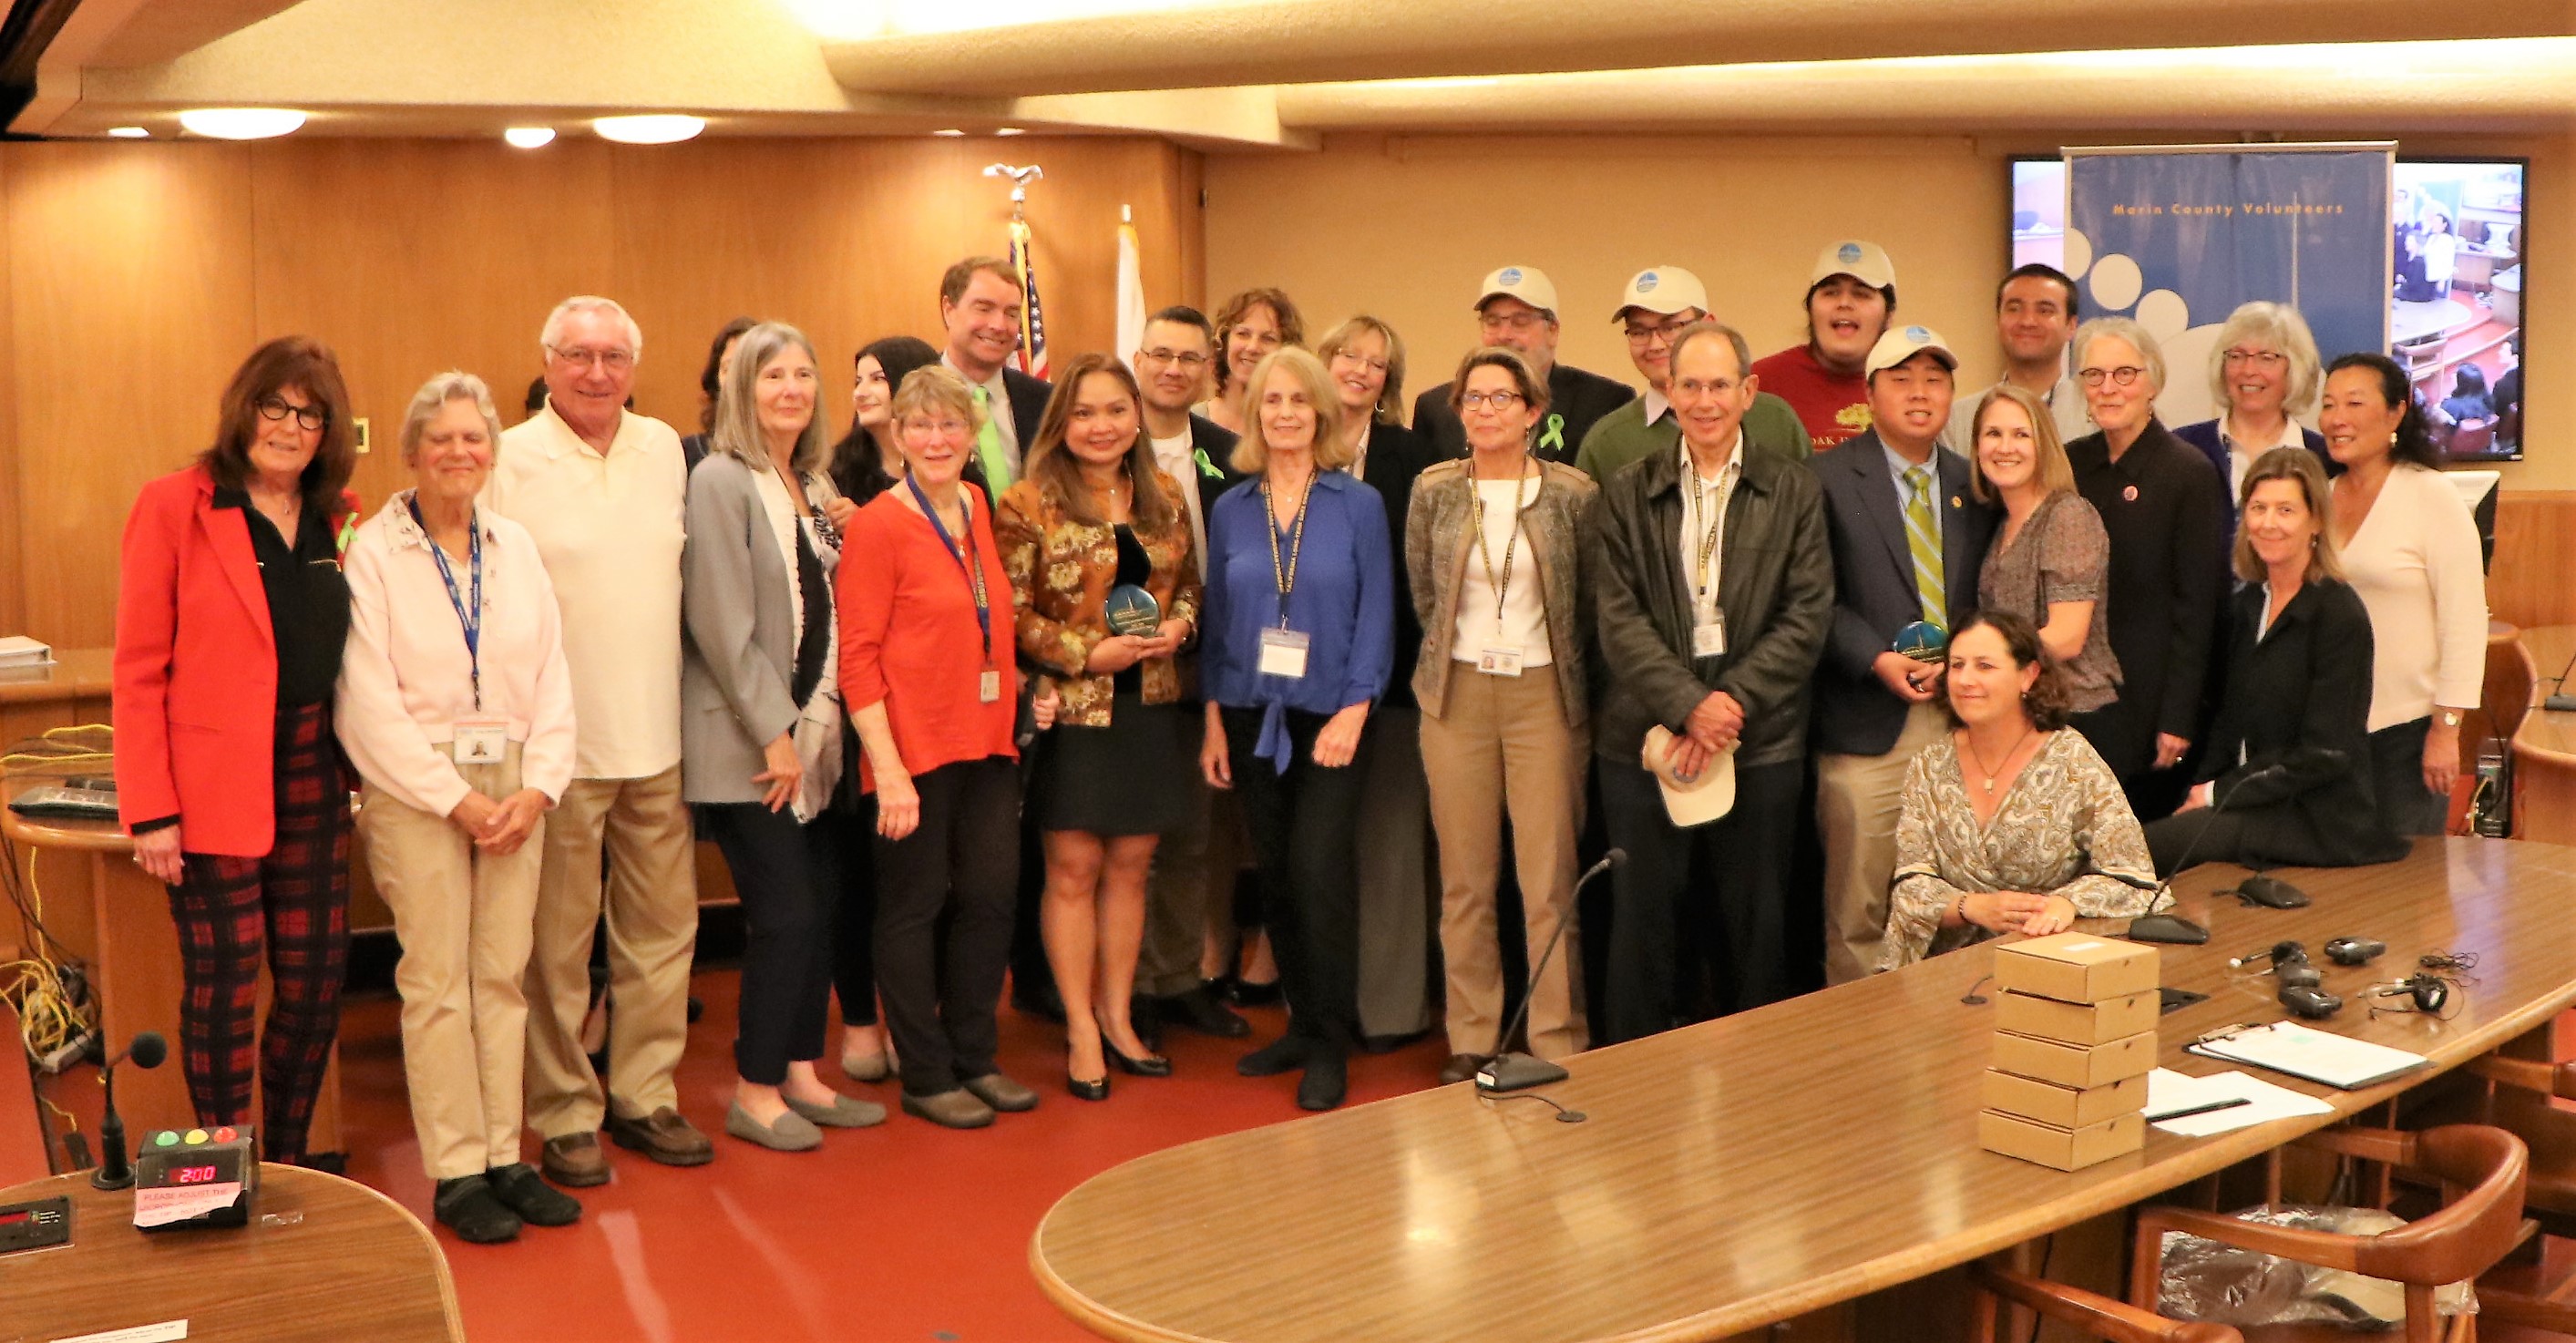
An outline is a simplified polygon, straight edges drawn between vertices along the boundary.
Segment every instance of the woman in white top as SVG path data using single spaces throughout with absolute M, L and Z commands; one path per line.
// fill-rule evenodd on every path
M 501 426 L 484 382 L 452 371 L 433 378 L 412 398 L 398 440 L 416 480 L 359 530 L 345 560 L 353 617 L 337 690 L 336 733 L 365 782 L 360 824 L 376 886 L 396 919 L 405 1071 L 421 1157 L 435 1183 L 434 1216 L 473 1244 L 512 1240 L 525 1222 L 557 1227 L 578 1219 L 579 1203 L 546 1185 L 520 1156 L 527 1005 L 521 986 L 532 944 L 545 814 L 560 799 L 574 772 L 574 708 L 555 595 L 532 538 L 521 526 L 475 505 L 492 467 Z
M 2331 494 L 2331 530 L 2352 584 L 2370 613 L 2374 650 L 2374 685 L 2368 721 L 2374 793 L 2384 827 L 2400 835 L 2440 834 L 2458 769 L 2460 718 L 2482 698 L 2487 611 L 2481 546 L 2470 511 L 2438 469 L 2439 460 L 2402 367 L 2379 353 L 2354 353 L 2330 364 L 2320 422 L 2332 458 L 2345 469 Z
M 1495 920 L 1504 818 L 1511 820 L 1528 964 L 1536 965 L 1561 924 L 1571 919 L 1590 742 L 1585 674 L 1590 617 L 1584 529 L 1598 490 L 1579 469 L 1534 458 L 1528 436 L 1548 411 L 1548 386 L 1512 351 L 1488 348 L 1467 355 L 1450 387 L 1472 453 L 1467 461 L 1444 461 L 1422 472 L 1413 489 L 1406 531 L 1411 602 L 1423 629 L 1413 679 L 1442 880 L 1441 941 L 1447 976 L 1449 1058 L 1440 1075 L 1445 1084 L 1471 1076 L 1510 1043 L 1500 1037 L 1504 984 Z M 1550 1060 L 1581 1052 L 1590 1043 L 1578 978 L 1579 952 L 1570 944 L 1559 948 L 1533 990 L 1527 1029 L 1531 1053 Z
M 814 1072 L 825 1042 L 839 864 L 854 818 L 846 790 L 832 581 L 841 539 L 830 518 L 829 444 L 818 408 L 820 380 L 811 345 L 794 327 L 766 322 L 742 334 L 719 396 L 708 456 L 689 477 L 683 599 L 683 793 L 727 862 L 747 923 L 735 1052 L 738 1079 L 725 1132 L 774 1151 L 808 1151 L 822 1142 L 818 1126 L 861 1127 L 882 1122 L 885 1108 L 834 1093 Z

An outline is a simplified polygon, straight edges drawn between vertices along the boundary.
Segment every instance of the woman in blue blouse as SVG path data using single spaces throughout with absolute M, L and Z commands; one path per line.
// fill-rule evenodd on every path
M 1335 1108 L 1345 1097 L 1347 1056 L 1356 1028 L 1357 901 L 1354 856 L 1360 781 L 1352 765 L 1372 703 L 1386 687 L 1392 664 L 1394 590 L 1388 525 L 1382 503 L 1370 487 L 1338 469 L 1347 462 L 1338 401 L 1322 363 L 1301 348 L 1285 347 L 1264 358 L 1246 384 L 1246 429 L 1231 464 L 1252 477 L 1221 496 L 1209 514 L 1202 681 L 1208 712 L 1201 766 L 1211 786 L 1240 789 L 1290 1013 L 1288 1034 L 1238 1063 L 1246 1077 L 1304 1070 L 1297 1102 L 1310 1111 Z

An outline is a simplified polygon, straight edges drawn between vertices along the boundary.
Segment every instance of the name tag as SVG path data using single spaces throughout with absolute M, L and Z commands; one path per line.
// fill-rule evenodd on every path
M 1290 679 L 1302 679 L 1306 674 L 1310 640 L 1307 634 L 1292 630 L 1266 627 L 1262 632 L 1257 667 L 1259 674 Z
M 1692 657 L 1697 658 L 1723 656 L 1727 649 L 1727 643 L 1724 617 L 1722 611 L 1715 614 L 1710 621 L 1695 625 L 1692 632 Z
M 980 701 L 987 704 L 997 702 L 1001 696 L 1001 678 L 998 669 L 981 671 L 979 683 L 979 693 Z
M 1479 672 L 1495 676 L 1518 677 L 1523 674 L 1524 647 L 1519 646 L 1491 646 L 1481 649 L 1477 665 Z
M 498 764 L 504 760 L 507 743 L 507 724 L 505 720 L 487 719 L 457 720 L 453 727 L 452 748 L 454 761 L 459 764 Z

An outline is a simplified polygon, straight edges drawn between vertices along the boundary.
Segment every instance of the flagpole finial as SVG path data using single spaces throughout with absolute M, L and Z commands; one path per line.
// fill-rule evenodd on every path
M 1122 202 L 1121 209 L 1121 223 L 1132 224 L 1132 207 Z
M 1016 217 L 1026 202 L 1028 184 L 1043 179 L 1043 168 L 1038 165 L 1017 166 L 996 162 L 981 169 L 984 177 L 1008 179 L 1012 184 L 1011 199 Z

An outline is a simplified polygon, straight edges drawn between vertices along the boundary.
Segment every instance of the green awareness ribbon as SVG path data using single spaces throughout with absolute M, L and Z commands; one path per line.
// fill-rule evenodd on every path
M 1537 440 L 1536 449 L 1542 453 L 1561 453 L 1565 445 L 1564 432 L 1564 418 L 1561 414 L 1551 413 L 1546 417 L 1545 426 Z

